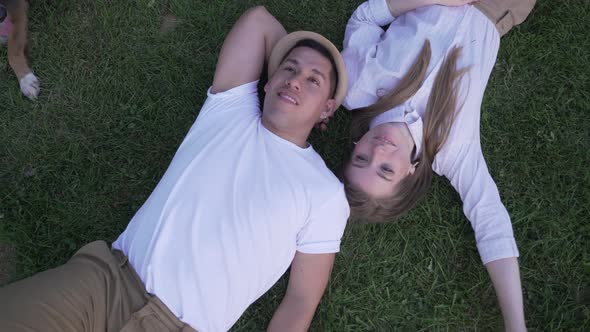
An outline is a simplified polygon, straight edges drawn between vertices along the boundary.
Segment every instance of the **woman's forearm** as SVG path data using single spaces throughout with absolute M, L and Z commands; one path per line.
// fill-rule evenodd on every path
M 526 327 L 524 317 L 523 302 L 521 285 L 518 261 L 516 257 L 511 257 L 490 262 L 485 265 L 493 283 L 504 320 L 505 328 L 506 331 L 526 331 Z
M 387 0 L 387 3 L 392 16 L 396 17 L 402 14 L 413 10 L 420 7 L 431 5 L 437 3 L 433 0 Z
M 392 16 L 396 17 L 400 15 L 418 8 L 431 5 L 455 6 L 459 6 L 473 2 L 478 0 L 387 0 L 387 3 Z

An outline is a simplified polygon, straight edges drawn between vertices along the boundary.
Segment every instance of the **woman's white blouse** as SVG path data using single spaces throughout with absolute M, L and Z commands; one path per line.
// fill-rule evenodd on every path
M 401 107 L 413 110 L 423 117 L 435 77 L 447 53 L 455 45 L 463 48 L 458 64 L 458 68 L 469 68 L 468 73 L 462 77 L 459 87 L 459 106 L 457 115 L 449 136 L 441 151 L 434 157 L 433 170 L 438 174 L 447 177 L 462 199 L 464 212 L 474 229 L 478 250 L 484 264 L 503 258 L 518 257 L 519 253 L 513 234 L 510 218 L 501 200 L 495 183 L 489 173 L 481 149 L 479 129 L 481 104 L 485 88 L 496 59 L 500 37 L 494 25 L 484 14 L 471 5 L 456 7 L 434 6 L 423 7 L 394 18 L 391 14 L 385 0 L 370 0 L 360 5 L 353 14 L 346 27 L 343 56 L 347 69 L 349 89 L 343 105 L 347 108 L 353 109 L 370 105 L 395 87 L 416 59 L 426 39 L 430 40 L 432 55 L 424 83 L 416 94 Z M 420 130 L 412 132 L 413 136 L 422 134 Z M 388 24 L 387 30 L 382 29 Z

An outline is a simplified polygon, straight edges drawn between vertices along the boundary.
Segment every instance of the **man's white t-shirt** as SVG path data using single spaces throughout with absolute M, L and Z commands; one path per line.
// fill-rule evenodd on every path
M 229 329 L 252 302 L 266 292 L 288 268 L 297 251 L 305 253 L 334 253 L 339 251 L 340 242 L 349 214 L 349 209 L 342 185 L 311 146 L 302 148 L 275 135 L 262 125 L 256 81 L 218 94 L 210 93 L 196 121 L 180 146 L 163 178 L 112 247 L 124 252 L 144 283 L 148 292 L 157 296 L 179 319 L 200 331 L 219 331 Z

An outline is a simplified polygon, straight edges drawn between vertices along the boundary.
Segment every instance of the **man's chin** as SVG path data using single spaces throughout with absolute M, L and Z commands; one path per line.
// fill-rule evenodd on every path
M 299 111 L 300 107 L 299 105 L 289 103 L 284 101 L 278 100 L 277 101 L 277 102 L 273 104 L 273 110 L 277 113 L 288 113 L 295 112 Z
M 269 112 L 264 112 L 262 115 L 263 124 L 267 127 L 278 128 L 296 128 L 296 122 L 292 118 L 288 116 L 288 112 L 280 110 L 274 109 Z

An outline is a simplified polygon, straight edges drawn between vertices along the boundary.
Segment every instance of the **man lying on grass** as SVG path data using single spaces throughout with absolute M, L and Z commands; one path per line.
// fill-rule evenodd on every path
M 328 117 L 338 108 L 345 94 L 346 80 L 342 60 L 337 50 L 328 40 L 314 33 L 298 32 L 288 35 L 280 23 L 262 7 L 256 7 L 243 14 L 226 38 L 219 57 L 212 87 L 198 117 L 176 153 L 168 169 L 151 195 L 110 249 L 101 241 L 90 243 L 78 251 L 68 263 L 0 289 L 0 326 L 7 331 L 39 330 L 46 331 L 91 331 L 180 330 L 219 331 L 229 329 L 252 302 L 266 292 L 291 265 L 290 279 L 285 297 L 270 322 L 269 329 L 282 331 L 307 329 L 326 286 L 349 212 L 342 185 L 308 143 L 307 138 L 315 124 Z M 264 112 L 260 112 L 257 84 L 266 59 L 270 81 L 265 85 Z

